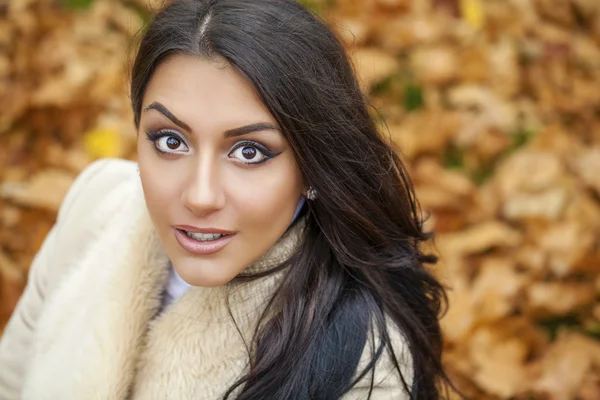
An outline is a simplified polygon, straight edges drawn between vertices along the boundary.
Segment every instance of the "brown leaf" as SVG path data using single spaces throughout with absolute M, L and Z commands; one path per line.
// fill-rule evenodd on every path
M 505 323 L 505 327 L 500 324 L 494 326 L 482 327 L 475 332 L 469 342 L 470 356 L 474 363 L 473 379 L 486 391 L 502 398 L 508 398 L 520 392 L 528 378 L 525 363 L 531 351 L 530 339 L 524 336 L 515 334 L 520 331 L 515 329 L 516 327 Z
M 500 131 L 508 131 L 514 129 L 517 119 L 516 108 L 510 103 L 502 99 L 489 89 L 482 85 L 464 84 L 455 86 L 449 91 L 448 98 L 451 105 L 463 111 L 466 116 L 470 116 L 459 137 L 460 143 L 470 143 L 478 133 L 490 129 L 496 129 Z M 473 128 L 473 124 L 478 125 Z
M 414 12 L 404 16 L 387 15 L 379 19 L 373 21 L 373 27 L 376 39 L 386 51 L 395 52 L 405 50 L 411 46 L 435 43 L 449 33 L 448 15 L 425 10 L 421 12 Z
M 490 258 L 485 259 L 481 264 L 479 274 L 474 282 L 471 294 L 479 321 L 494 321 L 509 315 L 516 306 L 517 296 L 520 292 L 527 284 L 527 277 L 523 274 L 516 272 L 514 261 L 507 258 Z
M 597 239 L 597 233 L 588 229 L 584 226 L 585 221 L 579 222 L 572 221 L 555 224 L 548 229 L 539 239 L 540 249 L 546 252 L 548 261 L 549 267 L 557 276 L 562 277 L 566 276 L 575 272 L 587 269 L 591 271 L 596 271 L 597 265 L 591 266 L 580 263 L 587 255 L 592 253 L 595 244 Z
M 0 194 L 4 199 L 9 200 L 18 204 L 30 207 L 37 207 L 56 212 L 59 208 L 64 197 L 74 180 L 74 176 L 59 170 L 47 170 L 34 175 L 28 182 L 18 183 L 5 183 L 0 186 Z
M 529 315 L 536 317 L 560 316 L 577 311 L 580 308 L 592 303 L 596 295 L 596 289 L 593 282 L 573 283 L 551 282 L 534 282 L 527 287 L 526 292 L 527 303 L 525 307 Z
M 448 144 L 452 136 L 459 128 L 461 124 L 461 120 L 459 115 L 455 113 L 438 111 L 424 113 L 418 112 L 414 112 L 407 115 L 403 118 L 401 123 L 389 125 L 389 131 L 393 141 L 398 145 L 402 154 L 411 159 L 428 154 L 438 154 L 442 152 Z
M 458 77 L 460 62 L 458 54 L 454 48 L 447 46 L 434 46 L 430 47 L 421 47 L 412 52 L 411 57 L 411 66 L 416 75 L 418 80 L 424 84 L 441 85 L 448 83 L 454 80 Z
M 574 157 L 572 159 L 572 164 L 579 177 L 588 185 L 600 195 L 600 174 L 597 172 L 600 171 L 600 146 L 596 146 L 584 149 Z
M 437 241 L 438 246 L 442 254 L 447 255 L 453 254 L 462 255 L 478 254 L 495 247 L 509 248 L 514 247 L 521 243 L 523 239 L 522 234 L 506 225 L 496 221 L 488 221 L 456 233 L 449 233 L 438 236 Z
M 587 338 L 575 333 L 565 333 L 561 335 L 556 343 L 552 345 L 547 353 L 541 361 L 542 367 L 542 372 L 540 376 L 531 382 L 531 387 L 536 391 L 549 394 L 552 399 L 561 400 L 569 400 L 574 399 L 584 378 L 591 368 L 600 366 L 600 344 L 596 341 Z
M 369 26 L 367 22 L 360 18 L 349 18 L 351 17 L 344 18 L 342 17 L 337 23 L 335 27 L 345 46 L 349 48 L 356 46 L 363 45 L 367 40 L 369 32 Z
M 534 194 L 516 194 L 508 198 L 503 207 L 503 216 L 510 220 L 515 220 L 531 218 L 541 218 L 549 220 L 557 220 L 563 213 L 569 199 L 569 195 L 566 189 L 558 187 Z
M 589 370 L 582 380 L 582 384 L 577 393 L 577 398 L 583 400 L 595 400 L 600 399 L 600 379 L 597 372 L 593 370 Z
M 394 73 L 399 68 L 399 63 L 394 57 L 383 51 L 375 48 L 363 48 L 350 53 L 357 72 L 357 74 L 363 88 L 367 89 Z
M 448 312 L 442 317 L 441 322 L 446 340 L 452 343 L 460 342 L 465 339 L 476 324 L 475 310 L 473 300 L 471 297 L 469 288 L 466 281 L 458 279 L 453 273 L 453 279 L 448 292 L 449 304 Z

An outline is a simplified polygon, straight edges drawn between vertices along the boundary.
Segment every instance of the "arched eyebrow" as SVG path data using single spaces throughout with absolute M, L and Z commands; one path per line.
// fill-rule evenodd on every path
M 279 128 L 272 124 L 267 122 L 259 122 L 261 123 L 256 123 L 232 129 L 225 131 L 224 135 L 226 138 L 239 136 L 254 132 L 271 130 L 279 132 Z
M 173 115 L 165 106 L 158 102 L 154 102 L 144 109 L 144 112 L 154 109 L 162 114 L 170 120 L 181 128 L 191 133 L 191 128 L 186 124 Z
M 227 138 L 239 136 L 254 132 L 271 130 L 279 132 L 281 130 L 276 126 L 268 122 L 259 122 L 240 127 L 227 130 L 224 133 L 224 137 Z M 186 131 L 191 132 L 191 128 L 185 123 L 172 114 L 165 106 L 158 102 L 154 102 L 144 109 L 144 112 L 153 109 L 161 113 L 175 124 Z

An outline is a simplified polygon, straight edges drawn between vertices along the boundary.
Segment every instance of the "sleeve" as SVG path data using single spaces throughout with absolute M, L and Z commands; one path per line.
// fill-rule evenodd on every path
M 9 400 L 20 398 L 20 392 L 23 378 L 26 371 L 28 362 L 31 356 L 30 352 L 36 324 L 43 310 L 44 302 L 52 286 L 60 276 L 60 271 L 56 269 L 65 264 L 65 258 L 76 256 L 78 248 L 73 245 L 73 235 L 82 232 L 72 232 L 71 227 L 75 226 L 85 209 L 86 204 L 75 207 L 76 203 L 90 203 L 92 199 L 80 199 L 92 181 L 110 164 L 110 160 L 101 160 L 93 163 L 84 170 L 77 178 L 71 187 L 64 200 L 58 213 L 57 221 L 47 236 L 41 248 L 35 257 L 30 268 L 26 287 L 7 325 L 3 335 L 0 339 L 0 399 Z
M 374 375 L 370 372 L 365 375 L 350 391 L 343 396 L 342 400 L 410 400 L 410 394 L 406 392 L 388 350 L 384 349 L 375 366 Z M 401 373 L 409 386 L 412 382 L 413 372 L 412 357 L 406 340 L 400 329 L 388 321 L 387 328 L 388 332 L 394 352 L 397 358 Z M 357 371 L 362 371 L 370 361 L 373 355 L 373 349 L 379 347 L 379 342 L 375 341 L 372 346 L 372 338 L 369 338 L 366 345 L 360 360 Z M 373 376 L 373 389 L 371 390 L 371 379 Z M 370 390 L 372 395 L 369 397 Z

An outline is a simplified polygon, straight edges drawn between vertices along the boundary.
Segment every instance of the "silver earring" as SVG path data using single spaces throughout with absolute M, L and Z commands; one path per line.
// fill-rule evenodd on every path
M 316 199 L 318 195 L 316 190 L 311 186 L 307 191 L 306 196 L 307 199 L 312 201 Z
M 140 170 L 138 165 L 136 168 L 138 176 L 140 176 Z

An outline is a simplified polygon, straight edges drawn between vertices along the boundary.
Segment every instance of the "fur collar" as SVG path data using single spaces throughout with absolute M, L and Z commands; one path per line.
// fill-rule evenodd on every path
M 155 233 L 144 202 L 140 184 L 125 189 L 116 209 L 111 212 L 104 227 L 91 238 L 85 256 L 69 268 L 69 272 L 47 300 L 37 330 L 30 369 L 25 379 L 23 398 L 27 400 L 61 399 L 66 400 L 84 399 L 113 400 L 136 399 L 189 399 L 196 398 L 217 399 L 245 370 L 248 357 L 245 342 L 251 339 L 258 318 L 281 275 L 277 274 L 247 284 L 212 288 L 193 287 L 180 298 L 157 315 L 161 305 L 161 295 L 168 276 L 168 259 Z M 249 268 L 256 271 L 269 268 L 288 258 L 294 250 L 302 224 L 297 222 L 276 244 L 271 251 Z

